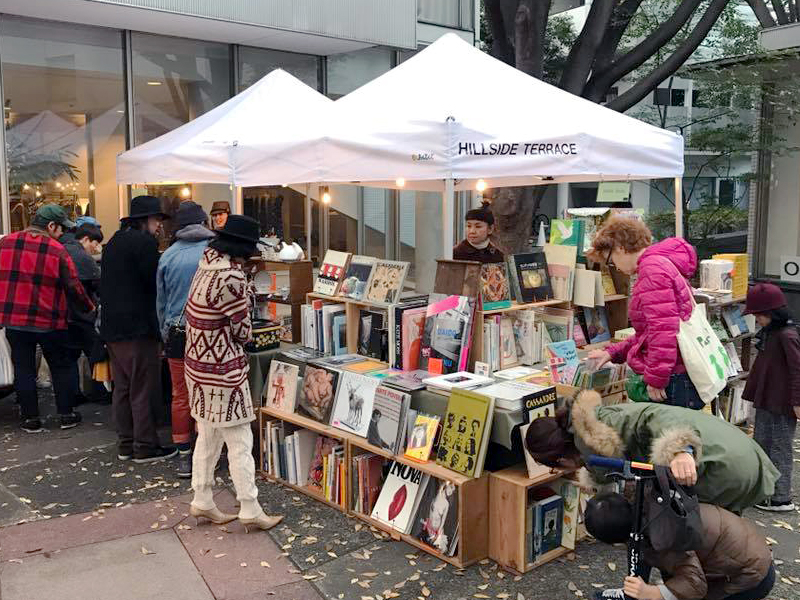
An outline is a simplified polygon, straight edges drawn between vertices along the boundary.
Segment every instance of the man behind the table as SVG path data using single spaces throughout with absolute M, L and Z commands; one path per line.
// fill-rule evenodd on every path
M 453 258 L 457 260 L 466 260 L 484 263 L 497 263 L 504 262 L 504 254 L 491 243 L 490 237 L 494 231 L 494 217 L 486 201 L 481 207 L 472 209 L 466 213 L 466 238 L 453 248 Z

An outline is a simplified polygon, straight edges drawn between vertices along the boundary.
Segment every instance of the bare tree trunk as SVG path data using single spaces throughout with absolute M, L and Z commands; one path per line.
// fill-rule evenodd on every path
M 603 39 L 615 5 L 615 0 L 593 0 L 585 23 L 568 56 L 567 67 L 562 75 L 559 87 L 576 95 L 581 95 L 585 86 L 598 49 Z
M 531 235 L 531 231 L 533 216 L 538 210 L 547 186 L 537 186 L 533 187 L 524 187 L 502 188 L 495 189 L 491 207 L 495 220 L 495 232 L 491 241 L 505 254 L 519 253 L 530 248 L 528 242 Z
M 539 1 L 535 0 L 521 0 L 516 12 L 514 37 L 515 59 L 516 68 L 534 77 L 541 79 L 543 72 L 545 32 L 551 4 L 550 0 Z
M 783 0 L 770 0 L 777 17 L 777 24 L 782 25 L 788 24 L 790 20 L 786 10 L 785 9 Z M 790 7 L 793 0 L 789 0 Z M 755 6 L 754 8 L 753 8 L 755 13 Z M 766 6 L 763 8 L 766 9 Z
M 484 5 L 486 13 L 492 32 L 492 46 L 489 53 L 496 58 L 514 67 L 514 49 L 507 22 L 506 16 L 514 4 L 514 11 L 518 0 L 485 0 Z

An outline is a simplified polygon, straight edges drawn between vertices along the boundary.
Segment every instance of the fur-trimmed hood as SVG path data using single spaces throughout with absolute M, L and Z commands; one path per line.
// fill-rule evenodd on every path
M 596 409 L 602 405 L 602 397 L 594 390 L 584 390 L 577 395 L 571 408 L 571 416 L 574 433 L 592 453 L 604 456 L 621 458 L 627 456 L 628 451 L 619 432 L 598 418 Z M 699 462 L 702 456 L 702 441 L 695 428 L 684 424 L 675 424 L 654 436 L 648 454 L 652 464 L 669 465 L 675 455 L 689 447 L 693 449 L 696 462 Z

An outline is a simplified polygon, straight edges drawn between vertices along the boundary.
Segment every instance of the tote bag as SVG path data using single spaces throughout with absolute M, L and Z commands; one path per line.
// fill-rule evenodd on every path
M 726 367 L 730 364 L 730 360 L 716 333 L 708 321 L 704 304 L 697 304 L 694 300 L 691 288 L 686 282 L 693 308 L 689 320 L 681 321 L 678 336 L 678 344 L 685 368 L 701 399 L 707 404 L 714 400 L 727 384 Z M 663 259 L 671 265 L 679 279 L 686 281 L 674 265 L 667 259 Z
M 5 334 L 5 328 L 0 328 L 0 387 L 5 387 L 13 385 L 14 381 L 14 370 L 11 355 L 11 349 Z

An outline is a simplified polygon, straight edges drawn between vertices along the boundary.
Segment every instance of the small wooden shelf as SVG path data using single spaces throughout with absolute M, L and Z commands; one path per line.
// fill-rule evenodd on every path
M 574 551 L 568 548 L 561 546 L 539 557 L 535 562 L 529 563 L 526 566 L 526 571 L 531 570 Z
M 321 492 L 316 490 L 312 487 L 307 485 L 302 486 L 291 483 L 281 478 L 273 476 L 263 471 L 261 474 L 264 479 L 278 483 L 286 487 L 306 495 L 316 500 L 339 510 L 344 510 L 344 508 L 339 504 L 329 500 L 324 497 Z

